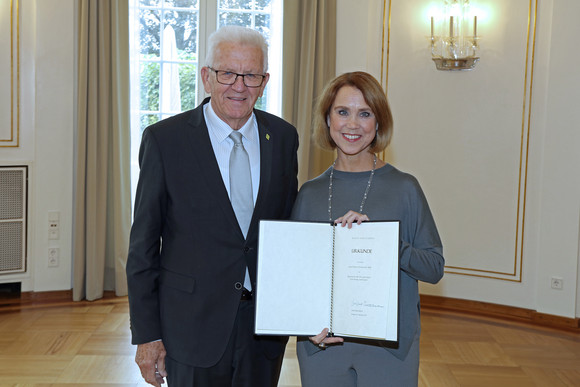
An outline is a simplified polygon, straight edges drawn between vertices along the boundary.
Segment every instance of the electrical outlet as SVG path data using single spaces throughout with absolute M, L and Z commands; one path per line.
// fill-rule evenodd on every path
M 57 247 L 51 247 L 49 248 L 48 249 L 48 267 L 58 267 L 59 263 L 59 248 Z
M 563 279 L 559 277 L 553 277 L 555 276 L 551 277 L 551 287 L 552 289 L 561 290 L 563 289 Z
M 60 237 L 60 215 L 59 211 L 49 211 L 48 214 L 48 239 L 51 240 L 58 240 Z
M 59 226 L 58 222 L 54 223 L 53 222 L 49 222 L 48 235 L 48 239 L 51 240 L 57 240 L 60 238 L 59 231 Z

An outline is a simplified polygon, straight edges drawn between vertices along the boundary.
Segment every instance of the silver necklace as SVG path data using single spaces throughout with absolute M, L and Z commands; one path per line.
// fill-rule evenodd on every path
M 328 207 L 329 221 L 333 223 L 332 212 L 332 207 L 333 185 L 333 177 L 336 161 L 335 159 L 331 167 L 329 182 Z M 359 213 L 363 214 L 363 209 L 370 189 L 373 177 L 376 169 L 377 159 L 376 155 L 373 155 L 374 157 L 373 167 L 371 171 L 367 185 L 359 208 Z

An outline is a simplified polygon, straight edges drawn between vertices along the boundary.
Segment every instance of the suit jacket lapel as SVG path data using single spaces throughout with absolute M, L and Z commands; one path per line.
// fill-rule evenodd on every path
M 201 176 L 201 180 L 195 184 L 206 184 L 211 194 L 215 196 L 223 212 L 224 217 L 229 221 L 233 228 L 238 230 L 241 238 L 244 238 L 238 223 L 226 189 L 223 183 L 220 170 L 217 162 L 209 136 L 208 130 L 203 113 L 203 105 L 209 101 L 208 99 L 193 111 L 189 121 L 188 136 L 189 142 L 192 149 L 191 155 L 196 160 L 193 164 L 199 175 L 194 174 L 194 176 Z
M 254 110 L 258 126 L 258 132 L 260 144 L 260 181 L 258 194 L 248 235 L 252 232 L 257 232 L 258 221 L 260 217 L 260 213 L 264 202 L 268 197 L 268 193 L 271 179 L 272 163 L 272 155 L 273 149 L 272 134 L 267 124 L 264 120 L 259 111 Z

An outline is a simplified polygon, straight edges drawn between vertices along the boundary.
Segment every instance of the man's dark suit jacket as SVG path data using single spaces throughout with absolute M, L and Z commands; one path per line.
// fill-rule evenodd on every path
M 258 110 L 254 110 L 258 125 L 260 145 L 260 185 L 253 216 L 246 241 L 238 224 L 213 151 L 203 113 L 203 105 L 209 102 L 209 97 L 197 108 L 158 122 L 144 130 L 139 157 L 141 170 L 137 189 L 127 268 L 132 339 L 134 345 L 162 339 L 169 356 L 182 363 L 198 367 L 207 367 L 215 364 L 222 356 L 232 331 L 240 300 L 246 264 L 255 290 L 258 229 L 259 219 L 285 219 L 289 217 L 297 192 L 297 158 L 298 136 L 295 128 L 280 118 Z M 287 337 L 259 337 L 265 354 L 271 358 L 282 354 Z

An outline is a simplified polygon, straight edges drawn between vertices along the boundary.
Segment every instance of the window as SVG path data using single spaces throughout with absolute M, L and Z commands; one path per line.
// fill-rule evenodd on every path
M 131 35 L 131 150 L 132 186 L 133 198 L 138 176 L 138 152 L 142 131 L 149 125 L 172 115 L 196 107 L 206 95 L 200 77 L 200 69 L 204 64 L 207 36 L 216 29 L 224 25 L 237 25 L 248 26 L 261 32 L 266 38 L 269 44 L 269 71 L 271 76 L 263 97 L 258 100 L 256 107 L 279 115 L 281 110 L 280 96 L 281 92 L 282 20 L 282 0 L 132 0 L 130 27 Z

